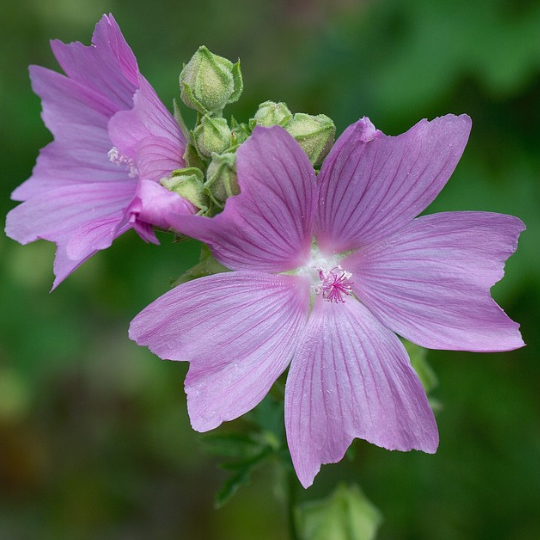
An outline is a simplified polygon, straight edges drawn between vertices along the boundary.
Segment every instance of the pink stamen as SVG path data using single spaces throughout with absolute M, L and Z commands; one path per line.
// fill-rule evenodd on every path
M 352 292 L 352 281 L 350 281 L 352 274 L 346 271 L 340 266 L 336 266 L 330 270 L 325 270 L 321 268 L 317 269 L 321 283 L 314 288 L 316 294 L 322 294 L 323 299 L 332 302 L 345 302 L 344 297 L 350 295 Z

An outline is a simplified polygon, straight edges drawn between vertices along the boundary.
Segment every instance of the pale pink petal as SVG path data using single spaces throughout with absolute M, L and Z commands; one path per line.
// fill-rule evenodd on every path
M 434 417 L 421 384 L 409 361 L 406 351 L 397 337 L 382 325 L 353 297 L 345 297 L 345 303 L 328 302 L 318 296 L 304 334 L 294 356 L 286 384 L 285 417 L 288 444 L 298 478 L 304 487 L 311 485 L 322 464 L 339 462 L 354 438 L 360 438 L 387 449 L 407 451 L 413 449 L 434 453 L 438 445 L 438 433 Z
M 160 178 L 169 176 L 172 171 L 185 167 L 183 156 L 186 148 L 186 140 L 174 118 L 159 99 L 153 89 L 145 79 L 140 77 L 141 88 L 135 93 L 133 110 L 119 112 L 110 120 L 108 128 L 110 138 L 113 144 L 124 155 L 134 160 L 141 178 L 158 181 Z
M 55 263 L 56 285 L 60 282 L 59 275 L 66 276 L 96 251 L 108 247 L 116 236 L 123 232 L 120 228 L 126 209 L 134 195 L 135 185 L 130 182 L 118 183 L 107 183 L 83 184 L 55 189 L 35 196 L 13 209 L 7 216 L 5 232 L 9 237 L 23 244 L 40 239 L 48 240 L 56 243 L 58 247 L 59 260 Z
M 178 217 L 174 226 L 178 231 L 203 241 L 209 245 L 214 255 L 222 264 L 234 269 L 252 269 L 271 272 L 286 271 L 303 265 L 309 257 L 312 240 L 312 226 L 316 201 L 315 175 L 308 158 L 296 141 L 281 127 L 275 126 L 270 128 L 256 127 L 250 139 L 241 145 L 237 152 L 237 171 L 241 194 L 227 199 L 224 211 L 213 218 L 193 217 Z
M 65 44 L 57 40 L 51 41 L 51 46 L 58 61 L 65 73 L 73 80 L 101 94 L 114 104 L 116 110 L 132 108 L 133 102 L 133 95 L 138 86 L 138 70 L 137 63 L 132 51 L 126 42 L 117 24 L 112 15 L 105 16 L 97 23 L 92 40 L 92 45 L 85 46 L 78 42 Z
M 321 185 L 319 209 L 315 234 L 321 249 L 326 252 L 340 253 L 388 236 L 407 224 L 430 204 L 444 186 L 455 168 L 464 150 L 471 127 L 470 117 L 464 115 L 458 116 L 448 115 L 429 122 L 424 119 L 402 135 L 394 137 L 386 136 L 376 129 L 366 117 L 352 126 L 341 136 L 325 161 L 318 179 Z
M 523 346 L 518 324 L 509 319 L 491 297 L 490 288 L 503 277 L 504 262 L 517 248 L 517 239 L 524 226 L 518 218 L 500 214 L 476 212 L 451 212 L 420 217 L 399 232 L 379 242 L 364 247 L 341 262 L 353 275 L 353 289 L 358 298 L 388 327 L 409 340 L 427 348 L 486 352 L 510 350 Z
M 130 337 L 140 345 L 146 345 L 156 354 L 164 359 L 190 361 L 190 367 L 186 380 L 189 413 L 193 427 L 200 431 L 210 430 L 224 421 L 234 419 L 248 411 L 260 402 L 289 363 L 306 320 L 309 308 L 309 283 L 302 277 L 286 275 L 271 275 L 254 272 L 236 272 L 215 275 L 195 280 L 179 286 L 152 303 L 133 320 L 130 327 Z
M 56 72 L 36 66 L 31 66 L 30 71 L 33 89 L 42 99 L 43 112 L 42 116 L 45 123 L 56 139 L 44 148 L 41 152 L 31 178 L 16 189 L 11 196 L 15 200 L 26 200 L 47 190 L 83 182 L 110 182 L 127 180 L 129 176 L 125 167 L 119 167 L 109 161 L 108 152 L 112 145 L 107 133 L 107 125 L 110 116 L 115 111 L 110 110 L 100 95 L 76 82 Z

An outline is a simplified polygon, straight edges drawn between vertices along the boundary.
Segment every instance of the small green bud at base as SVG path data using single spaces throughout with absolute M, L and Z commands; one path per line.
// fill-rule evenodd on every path
M 236 167 L 236 154 L 229 152 L 220 155 L 216 154 L 212 154 L 212 161 L 208 167 L 207 176 L 207 180 L 205 184 L 205 190 L 214 203 L 220 206 L 224 205 L 227 198 L 240 193 L 240 191 L 237 180 Z
M 222 110 L 227 104 L 238 100 L 243 90 L 243 84 L 239 61 L 235 64 L 224 58 L 211 53 L 206 47 L 201 46 L 181 72 L 180 77 L 181 100 L 189 107 L 196 110 L 202 114 L 211 115 L 220 115 Z
M 204 116 L 199 124 L 193 132 L 194 140 L 199 151 L 202 156 L 209 157 L 214 153 L 220 154 L 229 148 L 232 142 L 231 135 L 231 131 L 225 118 L 212 118 L 208 116 Z
M 289 123 L 284 126 L 287 131 L 294 137 L 306 153 L 313 165 L 320 164 L 333 145 L 336 128 L 332 120 L 327 116 L 322 114 L 315 116 L 302 113 L 297 113 Z
M 260 106 L 254 116 L 256 123 L 262 126 L 269 127 L 275 125 L 284 126 L 291 120 L 293 116 L 286 104 L 281 102 L 277 103 L 271 101 L 267 101 L 259 105 Z
M 169 190 L 178 194 L 192 203 L 203 213 L 207 211 L 208 207 L 208 199 L 203 186 L 204 176 L 200 170 L 194 167 L 176 170 L 172 172 L 170 177 L 161 179 L 160 184 Z
M 238 146 L 247 140 L 250 136 L 252 131 L 248 125 L 244 123 L 239 123 L 231 116 L 231 128 L 232 143 L 231 150 L 235 150 Z

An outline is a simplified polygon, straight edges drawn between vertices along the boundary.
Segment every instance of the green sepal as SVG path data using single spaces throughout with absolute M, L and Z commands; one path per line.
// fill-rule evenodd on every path
M 328 498 L 317 501 L 310 501 L 302 504 L 297 507 L 295 516 L 300 540 L 375 540 L 378 529 L 382 521 L 382 517 L 379 511 L 366 497 L 359 487 L 355 485 L 348 486 L 341 483 Z
M 216 206 L 222 208 L 229 197 L 240 194 L 240 191 L 237 180 L 236 165 L 236 153 L 226 152 L 220 155 L 216 154 L 212 154 L 212 160 L 208 167 L 207 174 L 207 179 L 204 185 L 207 195 Z
M 240 59 L 232 67 L 231 73 L 233 77 L 234 89 L 227 103 L 232 103 L 238 101 L 243 91 L 243 78 L 241 73 L 240 64 Z
M 193 92 L 191 88 L 187 83 L 181 82 L 180 85 L 182 100 L 187 106 L 194 109 L 203 114 L 212 114 L 196 97 Z
M 199 154 L 196 148 L 193 144 L 188 144 L 184 153 L 183 158 L 185 162 L 187 168 L 196 168 L 200 170 L 204 173 L 206 171 L 207 165 L 203 160 Z
M 162 178 L 159 183 L 169 190 L 176 193 L 189 201 L 197 207 L 201 213 L 207 212 L 209 202 L 203 186 L 204 176 L 201 170 L 195 167 L 187 167 L 189 168 L 174 170 L 168 178 Z
M 175 287 L 183 283 L 202 277 L 230 271 L 229 269 L 219 263 L 213 256 L 210 250 L 206 244 L 203 244 L 201 250 L 199 262 L 194 266 L 183 274 L 172 283 L 172 286 Z
M 213 153 L 220 154 L 229 148 L 232 144 L 231 131 L 225 118 L 211 117 L 205 114 L 193 131 L 193 139 L 200 155 L 208 159 Z
M 250 137 L 252 132 L 252 128 L 248 124 L 242 123 L 238 123 L 234 117 L 231 117 L 231 125 L 232 145 L 230 151 L 236 151 L 237 148 Z
M 190 139 L 190 134 L 186 124 L 181 113 L 179 106 L 176 99 L 173 99 L 173 109 L 174 117 L 176 121 L 179 126 L 181 131 L 188 142 Z
M 278 125 L 282 127 L 289 123 L 294 116 L 285 103 L 281 102 L 266 101 L 260 104 L 257 111 L 254 116 L 255 117 L 249 121 L 253 124 L 258 124 L 262 126 L 269 127 L 274 125 Z
M 332 147 L 336 130 L 334 123 L 328 116 L 321 114 L 315 116 L 302 113 L 297 113 L 284 127 L 295 139 L 300 145 L 308 156 L 313 166 L 321 163 Z

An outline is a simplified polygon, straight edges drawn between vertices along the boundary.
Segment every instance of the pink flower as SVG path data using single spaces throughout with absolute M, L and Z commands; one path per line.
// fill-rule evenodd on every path
M 468 116 L 449 116 L 421 122 L 397 138 L 383 135 L 366 117 L 348 128 L 332 149 L 317 177 L 300 146 L 281 127 L 256 128 L 253 135 L 238 151 L 237 171 L 241 194 L 228 200 L 223 213 L 211 219 L 194 216 L 177 217 L 175 227 L 209 244 L 216 258 L 233 271 L 194 280 L 171 290 L 140 313 L 131 324 L 130 335 L 139 345 L 146 345 L 161 358 L 191 362 L 185 384 L 192 427 L 203 432 L 243 414 L 259 403 L 279 375 L 290 365 L 285 394 L 285 418 L 288 443 L 297 474 L 302 484 L 309 487 L 322 464 L 339 461 L 355 436 L 389 449 L 435 452 L 439 442 L 436 423 L 421 384 L 396 333 L 426 348 L 483 351 L 507 351 L 524 345 L 517 326 L 490 297 L 490 287 L 502 277 L 504 261 L 514 252 L 523 223 L 515 217 L 484 212 L 452 212 L 416 217 L 433 201 L 452 173 L 466 145 L 471 125 Z
M 54 267 L 56 277 L 54 288 L 82 263 L 98 251 L 111 245 L 112 240 L 133 227 L 144 240 L 157 243 L 152 226 L 167 228 L 169 212 L 180 214 L 192 213 L 196 210 L 191 203 L 161 186 L 158 181 L 175 169 L 184 167 L 183 157 L 186 141 L 177 124 L 146 79 L 139 72 L 136 60 L 113 17 L 109 15 L 102 18 L 96 26 L 91 47 L 77 43 L 65 44 L 56 40 L 51 42 L 52 49 L 66 76 L 38 66 L 31 66 L 30 74 L 34 91 L 42 98 L 43 120 L 54 136 L 54 141 L 42 149 L 32 176 L 12 193 L 12 199 L 24 202 L 7 215 L 6 235 L 24 244 L 40 239 L 55 242 L 58 247 Z

